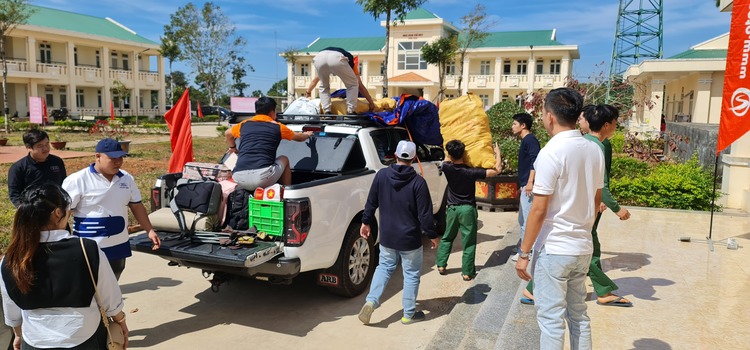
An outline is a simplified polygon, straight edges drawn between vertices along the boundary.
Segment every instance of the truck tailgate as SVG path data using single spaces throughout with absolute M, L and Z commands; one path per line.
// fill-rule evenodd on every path
M 168 260 L 173 260 L 217 266 L 241 268 L 245 268 L 257 266 L 283 253 L 283 247 L 280 243 L 257 241 L 252 245 L 242 245 L 238 247 L 225 247 L 215 243 L 205 243 L 193 241 L 188 238 L 180 238 L 180 233 L 167 233 L 159 232 L 158 234 L 161 239 L 161 245 L 160 249 L 153 251 L 151 242 L 145 233 L 129 238 L 132 250 L 164 257 Z

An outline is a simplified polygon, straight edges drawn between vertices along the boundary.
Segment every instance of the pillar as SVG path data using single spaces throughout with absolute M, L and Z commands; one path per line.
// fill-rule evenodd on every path
M 78 112 L 77 100 L 77 96 L 76 71 L 75 60 L 74 56 L 75 44 L 72 42 L 67 42 L 67 64 L 68 74 L 67 99 L 66 103 L 70 112 Z
M 501 87 L 502 71 L 504 62 L 503 58 L 496 58 L 495 63 L 495 70 L 494 75 L 495 81 L 493 89 L 494 89 L 493 95 L 493 99 L 494 103 L 500 102 L 501 94 Z
M 462 91 L 462 95 L 464 95 L 468 93 L 469 89 L 468 87 L 469 83 L 469 79 L 470 61 L 468 58 L 465 58 L 463 62 L 463 73 L 462 78 L 463 82 L 461 87 Z
M 712 73 L 702 73 L 698 80 L 697 90 L 694 97 L 694 104 L 692 114 L 692 121 L 700 123 L 710 123 L 710 107 L 712 83 Z

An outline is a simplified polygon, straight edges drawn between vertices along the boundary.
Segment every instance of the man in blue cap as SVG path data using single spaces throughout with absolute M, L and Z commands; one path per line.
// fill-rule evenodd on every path
M 127 154 L 116 139 L 107 138 L 99 141 L 96 146 L 95 163 L 68 176 L 63 183 L 63 187 L 71 197 L 71 208 L 74 220 L 73 234 L 95 240 L 107 257 L 114 273 L 118 280 L 125 266 L 125 259 L 132 255 L 129 243 L 127 207 L 129 207 L 142 229 L 148 232 L 148 236 L 153 244 L 152 249 L 157 250 L 161 244 L 159 238 L 153 229 L 142 201 L 141 195 L 132 175 L 122 169 L 123 159 Z

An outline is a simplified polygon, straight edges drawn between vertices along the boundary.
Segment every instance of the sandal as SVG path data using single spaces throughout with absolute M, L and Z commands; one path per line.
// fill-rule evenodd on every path
M 439 274 L 442 275 L 447 275 L 447 271 L 446 267 L 442 266 L 438 266 L 437 269 Z
M 475 277 L 476 275 L 471 276 L 467 275 L 462 275 L 463 280 L 466 281 L 472 281 Z

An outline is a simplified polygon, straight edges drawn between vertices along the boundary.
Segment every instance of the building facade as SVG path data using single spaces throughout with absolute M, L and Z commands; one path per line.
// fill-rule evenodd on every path
M 118 114 L 151 116 L 164 114 L 165 98 L 164 63 L 159 51 L 159 44 L 138 35 L 133 31 L 109 18 L 101 18 L 31 5 L 34 12 L 25 24 L 20 25 L 10 32 L 5 42 L 6 57 L 8 64 L 8 84 L 9 112 L 20 117 L 26 116 L 29 111 L 29 96 L 39 96 L 45 100 L 48 111 L 66 107 L 72 115 L 109 115 L 111 101 Z M 130 92 L 125 96 L 115 96 L 110 90 L 117 80 Z
M 640 107 L 635 109 L 634 118 L 630 121 L 629 130 L 645 133 L 658 133 L 662 113 L 668 122 L 701 124 L 699 128 L 717 130 L 720 119 L 729 34 L 727 33 L 692 46 L 689 50 L 666 59 L 648 60 L 632 66 L 624 73 L 624 78 L 642 89 L 636 89 L 636 99 L 650 100 L 652 104 L 649 108 Z M 724 195 L 719 203 L 728 208 L 739 209 L 750 213 L 750 132 L 731 144 L 728 153 L 722 153 L 720 160 L 722 168 L 722 185 L 720 190 Z M 721 1 L 720 10 L 729 12 L 732 8 L 732 1 Z
M 429 11 L 420 8 L 406 15 L 404 22 L 390 28 L 389 59 L 385 62 L 385 37 L 339 38 L 319 38 L 300 51 L 293 64 L 288 62 L 288 90 L 292 96 L 303 96 L 310 83 L 317 75 L 311 60 L 316 54 L 327 47 L 341 47 L 358 57 L 361 80 L 374 98 L 383 98 L 384 76 L 388 75 L 388 96 L 398 96 L 404 93 L 421 96 L 434 102 L 439 92 L 439 71 L 436 65 L 427 64 L 421 57 L 421 46 L 458 33 L 458 29 L 448 22 Z M 551 89 L 563 86 L 566 78 L 571 75 L 573 62 L 580 57 L 577 45 L 565 45 L 557 41 L 555 29 L 511 32 L 493 32 L 482 42 L 469 49 L 465 58 L 461 89 L 463 94 L 470 92 L 480 97 L 487 107 L 504 100 L 515 100 L 517 96 L 539 89 Z M 444 85 L 446 98 L 458 96 L 458 67 L 454 62 L 446 68 Z M 331 76 L 331 90 L 345 87 L 339 78 Z M 319 90 L 313 89 L 313 97 L 317 96 Z

